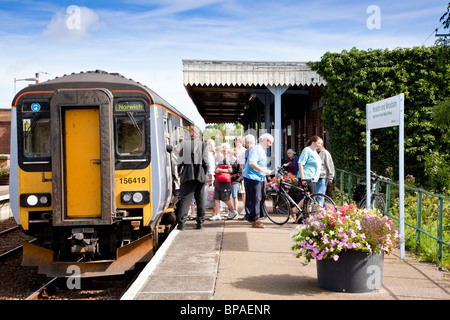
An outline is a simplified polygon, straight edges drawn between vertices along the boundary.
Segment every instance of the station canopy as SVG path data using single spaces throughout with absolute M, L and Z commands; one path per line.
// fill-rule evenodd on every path
M 245 123 L 244 118 L 248 118 L 250 112 L 249 103 L 258 95 L 274 93 L 274 88 L 281 87 L 287 88 L 285 94 L 308 94 L 309 86 L 319 86 L 327 84 L 324 80 L 304 62 L 268 62 L 234 61 L 188 60 L 183 60 L 183 82 L 188 93 L 206 123 L 233 123 L 238 122 Z

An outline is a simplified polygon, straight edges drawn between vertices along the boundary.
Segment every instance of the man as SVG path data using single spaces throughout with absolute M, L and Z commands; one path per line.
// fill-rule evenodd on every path
M 205 182 L 207 181 L 206 174 L 208 170 L 208 149 L 205 143 L 201 140 L 199 127 L 192 126 L 189 130 L 190 136 L 190 140 L 182 142 L 178 161 L 178 168 L 180 175 L 180 205 L 178 213 L 178 229 L 183 231 L 192 197 L 194 196 L 197 206 L 197 229 L 201 229 L 205 218 L 205 196 L 204 192 Z
M 267 169 L 267 156 L 265 150 L 271 146 L 274 139 L 272 135 L 266 133 L 261 136 L 259 140 L 259 144 L 250 148 L 248 159 L 246 163 L 243 176 L 244 176 L 244 181 L 246 188 L 246 194 L 249 205 L 248 221 L 251 222 L 254 228 L 265 228 L 259 218 L 261 205 L 265 200 L 265 179 L 266 175 L 270 174 L 271 170 Z
M 317 144 L 317 151 L 322 161 L 321 170 L 319 179 L 317 183 L 317 193 L 326 194 L 327 186 L 331 184 L 334 177 L 334 165 L 331 154 L 325 149 L 323 145 L 323 141 Z
M 323 148 L 323 139 L 317 146 L 317 151 L 319 154 L 320 159 L 322 159 L 322 165 L 320 170 L 320 174 L 319 181 L 317 181 L 317 193 L 327 194 L 327 187 L 333 182 L 334 174 L 334 166 L 333 159 L 327 149 Z

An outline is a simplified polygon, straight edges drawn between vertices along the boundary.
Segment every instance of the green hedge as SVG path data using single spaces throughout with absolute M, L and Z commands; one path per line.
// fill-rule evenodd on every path
M 344 50 L 340 53 L 326 53 L 319 62 L 311 62 L 310 66 L 326 79 L 327 85 L 323 88 L 325 105 L 321 114 L 325 129 L 329 132 L 330 148 L 336 166 L 344 170 L 361 173 L 365 172 L 366 142 L 366 118 L 365 113 L 366 105 L 401 93 L 405 93 L 405 173 L 413 175 L 421 183 L 426 182 L 425 169 L 426 156 L 432 151 L 438 152 L 446 157 L 450 146 L 450 142 L 445 135 L 447 129 L 434 125 L 432 121 L 432 113 L 435 105 L 449 96 L 450 82 L 450 63 L 437 63 L 443 49 L 437 46 L 431 47 L 401 48 L 393 50 L 372 50 L 364 51 L 354 48 L 349 51 Z M 398 127 L 371 130 L 371 165 L 374 171 L 383 174 L 387 168 L 393 168 L 395 176 L 398 176 Z

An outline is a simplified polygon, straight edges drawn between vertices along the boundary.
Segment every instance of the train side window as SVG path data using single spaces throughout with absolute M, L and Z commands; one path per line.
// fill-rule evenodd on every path
M 136 117 L 123 117 L 117 118 L 116 133 L 117 141 L 116 143 L 117 147 L 117 151 L 119 155 L 143 155 L 145 151 L 145 147 L 144 122 L 145 118 L 141 117 Z
M 25 157 L 32 158 L 42 158 L 51 156 L 50 133 L 50 119 L 36 119 L 33 121 L 30 119 L 23 119 L 24 143 L 24 153 Z

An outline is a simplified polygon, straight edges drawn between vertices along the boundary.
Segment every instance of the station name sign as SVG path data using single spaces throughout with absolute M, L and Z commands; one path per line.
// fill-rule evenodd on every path
M 400 95 L 392 97 L 371 104 L 367 104 L 367 110 L 366 114 L 367 120 L 367 125 L 368 129 L 374 129 L 395 126 L 399 126 Z

